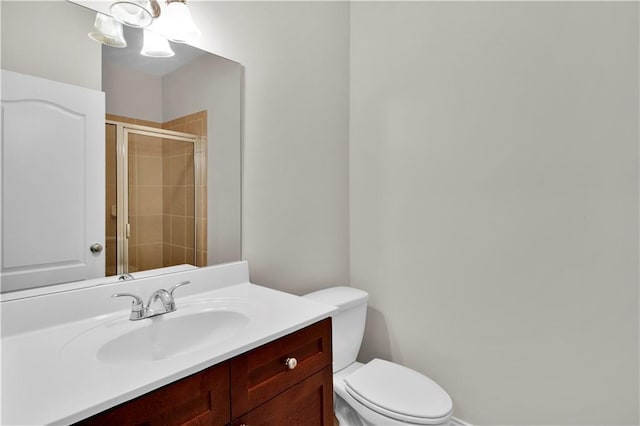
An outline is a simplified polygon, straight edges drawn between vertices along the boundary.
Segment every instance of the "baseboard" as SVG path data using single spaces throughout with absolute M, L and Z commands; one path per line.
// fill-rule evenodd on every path
M 451 425 L 452 426 L 473 426 L 472 424 L 468 423 L 454 417 L 452 417 L 450 421 Z

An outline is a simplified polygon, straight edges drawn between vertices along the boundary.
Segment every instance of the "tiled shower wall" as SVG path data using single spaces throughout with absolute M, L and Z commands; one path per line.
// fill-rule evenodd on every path
M 163 258 L 168 265 L 173 265 L 186 263 L 195 265 L 195 252 L 194 248 L 195 232 L 195 212 L 194 208 L 195 194 L 193 144 L 172 140 L 163 140 L 162 173 L 163 190 L 162 227 L 164 237 L 162 242 Z
M 180 243 L 184 241 L 184 254 L 186 262 L 200 266 L 207 266 L 207 170 L 207 111 L 202 111 L 181 117 L 162 124 L 164 129 L 197 135 L 201 137 L 201 145 L 195 148 L 201 151 L 195 158 L 201 164 L 194 164 L 194 154 L 182 143 L 182 150 L 175 144 L 168 144 L 168 149 L 172 152 L 170 161 L 166 158 L 165 163 L 167 167 L 171 167 L 171 173 L 165 173 L 165 179 L 170 176 L 172 181 L 165 180 L 165 198 L 175 200 L 169 209 L 165 209 L 165 220 L 163 224 L 164 230 L 170 232 L 169 245 L 166 238 L 164 245 L 165 255 L 170 254 L 172 261 L 181 259 L 182 252 Z M 195 166 L 201 170 L 195 182 L 180 182 L 180 171 L 182 167 L 186 168 L 188 177 L 195 175 L 191 172 Z M 185 195 L 185 210 L 182 210 L 179 200 Z M 194 205 L 194 197 L 197 202 L 198 208 L 194 215 L 192 210 Z M 183 224 L 184 217 L 184 240 L 181 236 L 181 231 Z M 194 237 L 197 251 L 193 252 L 193 241 Z
M 206 177 L 194 180 L 194 147 L 192 143 L 167 140 L 139 135 L 129 135 L 129 221 L 131 229 L 129 240 L 129 272 L 144 270 L 186 263 L 202 266 L 206 265 L 206 185 Z M 107 119 L 134 124 L 185 132 L 202 136 L 203 141 L 197 149 L 206 146 L 206 110 L 162 124 L 107 114 Z M 111 229 L 109 223 L 116 221 L 110 215 L 112 201 L 107 201 L 107 228 Z M 116 257 L 107 255 L 107 269 L 110 273 Z M 194 203 L 195 197 L 200 197 L 200 210 L 195 212 Z M 201 164 L 201 168 L 206 174 L 206 164 Z M 196 221 L 201 221 L 196 235 Z M 207 156 L 198 156 L 201 162 Z M 108 245 L 107 254 L 112 250 Z M 106 140 L 109 146 L 109 135 Z M 194 240 L 197 244 L 194 250 Z
M 166 261 L 163 257 L 162 249 L 164 237 L 162 228 L 163 208 L 163 149 L 162 144 L 158 142 L 158 138 L 141 135 L 130 135 L 128 155 L 129 165 L 129 219 L 130 227 L 129 250 L 129 271 L 132 272 L 157 268 L 165 266 Z

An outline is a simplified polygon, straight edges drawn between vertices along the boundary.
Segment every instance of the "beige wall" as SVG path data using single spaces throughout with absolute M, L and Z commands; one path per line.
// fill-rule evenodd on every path
M 101 45 L 91 40 L 87 35 L 91 29 L 96 12 L 62 1 L 10 1 L 2 0 L 0 4 L 1 16 L 1 65 L 4 69 L 98 90 L 101 90 Z M 84 60 L 78 61 L 78 56 Z
M 388 357 L 428 374 L 453 396 L 457 416 L 476 425 L 609 424 L 638 424 L 638 3 L 573 2 L 497 3 L 355 3 L 351 10 L 350 194 L 351 284 L 369 291 L 371 310 L 361 358 Z

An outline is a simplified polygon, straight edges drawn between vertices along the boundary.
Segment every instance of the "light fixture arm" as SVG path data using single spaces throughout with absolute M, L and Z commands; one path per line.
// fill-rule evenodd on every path
M 154 19 L 159 17 L 161 13 L 161 9 L 160 5 L 157 0 L 150 0 L 151 9 L 152 16 Z

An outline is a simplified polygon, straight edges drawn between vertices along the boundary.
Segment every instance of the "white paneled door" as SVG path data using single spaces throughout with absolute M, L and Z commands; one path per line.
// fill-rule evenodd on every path
M 2 166 L 1 283 L 3 292 L 104 276 L 105 254 L 100 248 L 105 246 L 105 137 L 104 133 L 105 99 L 102 92 L 2 70 L 1 96 L 2 100 Z

